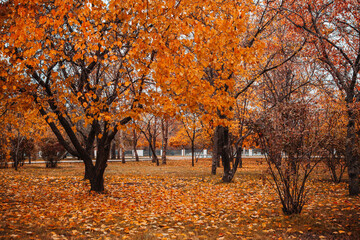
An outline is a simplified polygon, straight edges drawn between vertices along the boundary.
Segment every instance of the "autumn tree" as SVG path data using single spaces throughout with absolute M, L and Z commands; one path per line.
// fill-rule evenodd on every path
M 150 76 L 150 70 L 156 54 L 164 49 L 162 40 L 171 25 L 168 20 L 180 3 L 157 1 L 153 2 L 113 1 L 106 2 L 100 1 L 39 1 L 31 2 L 18 0 L 6 2 L 9 11 L 5 26 L 1 26 L 1 52 L 11 65 L 4 77 L 7 85 L 16 87 L 23 93 L 23 97 L 35 102 L 40 112 L 60 142 L 68 152 L 84 161 L 86 175 L 90 181 L 92 190 L 100 192 L 104 190 L 104 174 L 109 156 L 111 143 L 120 128 L 138 116 L 150 95 L 144 93 L 146 88 L 153 84 L 154 78 Z M 98 149 L 95 166 L 92 161 L 91 155 L 95 142 Z M 13 79 L 8 76 L 18 76 Z
M 135 124 L 133 120 L 132 126 L 133 125 L 131 129 L 131 143 L 132 149 L 134 153 L 135 161 L 139 161 L 139 158 L 137 150 L 139 139 L 141 136 L 139 131 L 136 127 L 136 122 Z
M 195 162 L 195 141 L 196 141 L 201 130 L 201 126 L 199 120 L 199 115 L 196 113 L 186 113 L 182 112 L 180 117 L 183 129 L 183 130 L 186 134 L 187 138 L 189 139 L 191 148 L 191 152 L 192 166 L 194 166 Z
M 157 77 L 160 83 L 170 78 L 174 84 L 162 88 L 164 94 L 170 96 L 185 111 L 194 113 L 198 111 L 202 112 L 201 121 L 206 122 L 213 121 L 213 126 L 217 126 L 227 128 L 228 120 L 232 115 L 232 107 L 235 101 L 232 94 L 235 90 L 236 75 L 246 78 L 248 73 L 244 70 L 246 65 L 261 61 L 258 57 L 263 46 L 257 41 L 251 41 L 251 44 L 244 44 L 250 20 L 253 15 L 253 6 L 251 1 L 230 1 L 212 2 L 199 6 L 197 2 L 190 3 L 180 15 L 181 20 L 178 24 L 178 33 L 181 37 L 180 41 L 171 41 L 168 47 L 171 55 L 163 56 L 168 60 L 170 67 L 164 72 L 159 71 Z M 225 163 L 229 161 L 227 148 L 222 158 Z M 225 145 L 220 146 L 222 150 Z M 226 169 L 226 173 L 230 170 Z
M 337 183 L 341 182 L 342 178 L 347 166 L 345 159 L 346 147 L 346 126 L 344 117 L 346 116 L 343 112 L 336 109 L 324 109 L 323 127 L 322 131 L 325 131 L 326 138 L 321 145 L 322 149 L 320 156 L 328 169 L 333 182 Z
M 358 91 L 360 64 L 360 28 L 359 24 L 360 18 L 360 7 L 358 1 L 353 0 L 341 1 L 328 1 L 319 0 L 315 1 L 295 1 L 289 2 L 286 6 L 287 10 L 285 14 L 289 21 L 300 30 L 303 34 L 311 39 L 311 47 L 308 52 L 317 58 L 321 64 L 324 70 L 328 72 L 331 79 L 334 84 L 344 94 L 345 104 L 347 111 L 347 117 L 346 154 L 346 161 L 348 166 L 349 184 L 349 195 L 358 195 L 360 191 L 359 171 L 360 167 L 359 158 L 359 153 L 356 148 L 359 138 L 356 132 L 357 125 L 356 121 L 357 117 L 356 110 L 356 106 L 359 99 L 359 91 Z
M 346 150 L 346 130 L 347 121 L 346 108 L 343 102 L 343 97 L 341 92 L 336 87 L 331 84 L 329 84 L 325 77 L 317 86 L 318 89 L 321 96 L 319 100 L 319 107 L 321 110 L 321 130 L 326 137 L 320 145 L 321 149 L 319 155 L 322 159 L 323 162 L 328 169 L 333 182 L 337 183 L 341 182 L 343 176 L 346 171 L 347 167 L 345 156 Z M 358 145 L 355 145 L 356 149 L 360 149 Z
M 229 127 L 233 119 L 235 106 L 236 101 L 264 74 L 280 66 L 288 61 L 296 55 L 302 48 L 305 42 L 303 38 L 293 37 L 290 30 L 281 41 L 292 41 L 294 44 L 284 52 L 282 45 L 277 36 L 273 34 L 284 22 L 284 19 L 279 15 L 283 2 L 269 1 L 260 2 L 249 3 L 250 8 L 247 11 L 252 13 L 251 18 L 246 19 L 243 23 L 245 28 L 234 28 L 233 35 L 237 36 L 237 45 L 233 48 L 244 49 L 248 49 L 242 54 L 248 54 L 246 58 L 238 57 L 234 56 L 233 60 L 226 61 L 231 58 L 228 54 L 222 55 L 225 52 L 223 47 L 220 52 L 213 51 L 209 56 L 213 56 L 217 54 L 227 59 L 218 61 L 221 67 L 211 67 L 204 68 L 204 78 L 213 87 L 214 95 L 222 95 L 222 102 L 227 104 L 217 107 L 211 111 L 216 112 L 218 121 L 215 121 L 214 149 L 221 157 L 224 168 L 223 182 L 231 182 L 237 169 L 236 164 L 232 168 L 231 164 L 233 155 L 231 149 L 231 131 Z M 236 13 L 228 13 L 236 20 Z M 239 138 L 240 142 L 247 135 L 244 131 L 244 135 Z M 268 50 L 262 51 L 265 45 Z M 234 63 L 238 69 L 233 69 Z M 217 83 L 222 78 L 221 84 Z M 235 162 L 238 163 L 239 159 Z M 240 133 L 238 132 L 232 135 Z
M 321 108 L 317 104 L 317 95 L 316 90 L 309 85 L 312 74 L 315 70 L 309 62 L 301 58 L 295 58 L 282 66 L 264 75 L 262 90 L 263 101 L 262 108 L 256 121 L 254 121 L 254 130 L 258 135 L 261 147 L 265 155 L 273 185 L 277 192 L 283 207 L 284 214 L 288 215 L 300 213 L 306 201 L 306 184 L 311 173 L 320 160 L 319 156 L 321 145 L 326 138 L 322 128 Z
M 149 150 L 151 151 L 152 161 L 153 162 L 157 164 L 155 165 L 160 165 L 158 157 L 156 154 L 157 140 L 157 138 L 160 134 L 159 128 L 160 128 L 159 124 L 160 122 L 157 116 L 150 114 L 146 114 L 142 116 L 142 121 L 138 121 L 136 127 L 143 135 L 147 141 L 148 142 Z
M 44 138 L 43 137 L 42 142 L 40 145 L 41 154 L 42 158 L 46 161 L 46 167 L 49 168 L 56 168 L 58 164 L 58 163 L 64 155 L 66 151 L 65 150 L 62 146 L 53 135 L 52 137 Z
M 162 164 L 166 164 L 167 162 L 167 151 L 169 143 L 169 136 L 172 129 L 172 124 L 170 123 L 171 119 L 167 116 L 166 116 L 161 119 L 161 134 L 162 138 L 161 149 L 162 149 L 161 160 Z

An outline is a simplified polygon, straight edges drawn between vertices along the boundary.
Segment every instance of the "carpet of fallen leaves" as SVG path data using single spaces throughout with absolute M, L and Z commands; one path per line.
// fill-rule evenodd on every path
M 47 169 L 41 165 L 26 165 L 16 172 L 12 169 L 0 169 L 0 239 L 215 239 L 360 239 L 360 198 L 347 196 L 346 183 L 335 184 L 316 176 L 307 184 L 310 190 L 308 202 L 301 214 L 289 217 L 283 215 L 277 195 L 265 178 L 265 165 L 259 165 L 255 159 L 247 159 L 237 174 L 235 182 L 228 184 L 220 183 L 222 169 L 218 169 L 218 176 L 209 175 L 211 162 L 207 160 L 199 160 L 195 167 L 191 167 L 188 160 L 169 161 L 167 165 L 158 167 L 149 162 L 109 163 L 105 181 L 105 194 L 89 193 L 89 184 L 82 180 L 83 164 L 62 164 L 56 169 Z

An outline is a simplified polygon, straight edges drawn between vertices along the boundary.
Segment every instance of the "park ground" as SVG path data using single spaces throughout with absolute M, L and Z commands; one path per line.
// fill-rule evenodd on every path
M 210 175 L 211 160 L 200 159 L 194 168 L 189 160 L 170 160 L 167 165 L 157 166 L 150 162 L 109 163 L 105 176 L 105 186 L 106 190 L 105 194 L 89 193 L 90 186 L 83 178 L 84 166 L 80 163 L 61 163 L 57 169 L 46 169 L 44 164 L 26 165 L 18 171 L 11 169 L 0 169 L 0 239 L 360 239 L 360 197 L 349 197 L 347 191 L 345 182 L 338 184 L 331 183 L 327 174 L 320 168 L 308 183 L 308 201 L 300 215 L 286 216 L 282 214 L 281 205 L 276 193 L 267 179 L 266 166 L 261 159 L 245 159 L 243 168 L 238 170 L 235 181 L 229 184 L 221 183 L 221 168 L 216 176 Z

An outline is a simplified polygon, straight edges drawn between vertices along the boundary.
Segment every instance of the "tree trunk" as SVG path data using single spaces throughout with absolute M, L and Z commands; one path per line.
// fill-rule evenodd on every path
M 90 191 L 100 192 L 100 193 L 104 191 L 104 173 L 107 166 L 107 162 L 109 158 L 110 150 L 110 144 L 107 140 L 103 139 L 101 139 L 98 144 L 98 153 L 96 158 L 96 162 L 95 166 L 92 165 L 89 169 L 90 181 L 91 187 Z
M 126 163 L 125 158 L 125 151 L 123 147 L 121 150 L 121 155 L 122 163 Z
M 168 142 L 168 128 L 169 124 L 167 120 L 162 120 L 162 133 L 163 137 L 162 146 L 162 164 L 165 165 L 166 163 L 167 148 Z
M 356 137 L 355 124 L 355 114 L 352 109 L 351 110 L 348 106 L 348 116 L 349 118 L 347 128 L 346 154 L 346 159 L 348 167 L 349 185 L 349 194 L 350 196 L 354 196 L 359 195 L 360 191 L 359 172 L 359 161 L 358 156 L 359 158 L 357 151 L 354 146 L 357 141 Z
M 134 151 L 135 161 L 139 162 L 139 158 L 138 153 L 136 148 L 135 146 Z
M 219 159 L 219 155 L 218 144 L 217 145 L 218 139 L 218 133 L 217 128 L 214 132 L 213 143 L 212 160 L 212 164 L 211 173 L 212 175 L 216 175 L 216 171 L 218 166 Z
M 167 147 L 164 147 L 162 153 L 161 160 L 162 158 L 162 164 L 165 165 L 166 165 L 167 161 L 167 157 L 166 159 L 167 153 Z
M 133 139 L 132 144 L 133 142 L 133 148 L 135 159 L 138 163 L 139 160 L 139 157 L 137 151 L 137 140 L 138 142 L 136 131 L 137 130 L 133 129 Z
M 14 167 L 17 172 L 18 169 L 19 160 L 19 156 L 20 142 L 21 144 L 20 139 L 20 134 L 18 134 L 17 141 L 16 149 L 15 150 L 14 163 Z
M 155 133 L 152 137 L 152 156 L 154 164 L 156 161 L 157 165 L 159 165 L 158 163 L 159 161 L 156 155 L 156 136 Z
M 92 175 L 92 173 L 91 173 L 93 165 L 92 164 L 92 158 L 91 161 L 89 164 L 85 163 L 85 162 L 84 160 L 85 167 L 84 180 L 90 180 Z
M 191 151 L 192 161 L 192 165 L 194 168 L 195 160 L 195 151 L 194 140 L 192 140 L 191 143 Z
M 234 176 L 236 169 L 231 169 L 231 164 L 230 166 L 231 159 L 230 159 L 229 138 L 229 131 L 228 127 L 221 126 L 217 126 L 216 131 L 217 131 L 217 135 L 216 142 L 218 150 L 219 148 L 219 153 L 222 159 L 222 163 L 224 170 L 224 172 L 222 180 L 224 182 L 231 182 Z
M 241 145 L 239 146 L 237 146 L 236 155 L 235 163 L 233 167 L 235 169 L 234 172 L 235 174 L 237 167 L 242 168 L 243 166 L 242 155 L 243 147 L 242 149 L 242 143 L 240 143 Z
M 116 159 L 116 145 L 117 144 L 113 143 L 111 149 L 111 159 Z

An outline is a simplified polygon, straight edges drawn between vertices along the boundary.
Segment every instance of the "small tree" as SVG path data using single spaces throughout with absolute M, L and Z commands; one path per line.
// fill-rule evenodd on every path
M 325 101 L 323 105 L 322 124 L 322 129 L 323 133 L 326 137 L 321 144 L 321 151 L 320 156 L 323 162 L 328 169 L 331 177 L 331 180 L 335 183 L 340 183 L 347 167 L 347 164 L 345 160 L 346 150 L 346 110 L 340 104 L 342 103 L 335 101 L 336 104 L 332 104 L 334 101 L 329 102 Z
M 301 212 L 303 207 L 306 202 L 306 196 L 307 192 L 305 186 L 310 174 L 319 161 L 319 159 L 314 157 L 317 153 L 321 140 L 318 113 L 307 104 L 296 102 L 294 103 L 282 103 L 267 112 L 255 125 L 255 129 L 259 135 L 260 145 L 265 154 L 266 158 L 273 184 L 280 198 L 283 207 L 282 209 L 285 215 L 298 214 Z
M 45 138 L 44 140 L 43 138 L 43 142 L 40 147 L 42 153 L 42 157 L 46 162 L 46 167 L 49 168 L 56 168 L 58 163 L 65 153 L 66 152 L 63 146 L 54 138 Z

